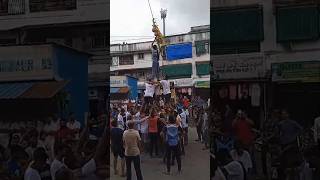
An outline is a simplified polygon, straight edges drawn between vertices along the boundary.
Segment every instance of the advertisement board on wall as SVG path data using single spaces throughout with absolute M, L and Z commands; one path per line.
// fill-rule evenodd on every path
M 274 63 L 271 65 L 272 73 L 272 81 L 276 82 L 285 81 L 290 81 L 311 82 L 320 82 L 320 61 L 307 61 L 305 62 L 292 62 L 278 63 Z
M 170 61 L 182 59 L 188 58 L 192 58 L 192 43 L 182 43 L 184 44 L 180 44 L 168 45 L 166 48 L 167 60 Z
M 126 76 L 110 76 L 110 87 L 127 87 L 128 85 L 128 80 Z
M 186 79 L 176 79 L 172 81 L 175 83 L 175 87 L 190 87 L 194 85 L 193 83 L 193 79 L 189 78 L 184 78 Z
M 4 46 L 0 47 L 0 82 L 9 81 L 17 81 L 38 80 L 54 79 L 53 60 L 53 51 L 51 45 L 35 45 L 33 46 Z
M 215 73 L 215 77 L 217 80 L 222 79 L 236 79 L 255 78 L 264 77 L 266 73 L 263 57 L 261 56 L 257 56 L 259 57 L 249 57 L 243 58 L 225 59 L 223 58 L 219 59 L 215 58 L 213 65 L 213 69 Z

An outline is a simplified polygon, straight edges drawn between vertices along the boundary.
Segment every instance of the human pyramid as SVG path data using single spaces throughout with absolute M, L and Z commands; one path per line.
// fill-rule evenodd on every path
M 117 165 L 117 159 L 119 155 L 121 159 L 121 176 L 131 177 L 131 163 L 133 162 L 136 172 L 138 180 L 142 180 L 142 174 L 140 164 L 140 153 L 146 150 L 149 152 L 151 158 L 154 158 L 154 152 L 157 157 L 163 159 L 167 166 L 167 171 L 163 173 L 168 175 L 171 174 L 171 166 L 174 165 L 174 161 L 176 160 L 178 165 L 178 173 L 181 173 L 181 155 L 185 155 L 184 147 L 187 143 L 188 135 L 188 122 L 187 118 L 189 115 L 188 108 L 177 105 L 174 85 L 170 84 L 166 75 L 162 75 L 160 81 L 159 54 L 157 46 L 152 43 L 152 57 L 153 61 L 152 68 L 152 77 L 149 77 L 145 83 L 145 88 L 143 101 L 142 105 L 137 103 L 133 106 L 128 107 L 126 109 L 119 109 L 117 115 L 117 120 L 112 120 L 111 141 L 111 145 L 114 156 L 114 164 L 115 174 L 118 174 Z M 124 170 L 126 164 L 126 176 Z M 159 149 L 161 154 L 159 154 Z

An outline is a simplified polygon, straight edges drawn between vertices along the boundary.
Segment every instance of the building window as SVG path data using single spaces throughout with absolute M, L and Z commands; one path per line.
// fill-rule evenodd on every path
M 97 36 L 93 37 L 92 42 L 92 48 L 102 48 L 106 47 L 107 40 L 105 39 L 107 39 L 105 35 L 100 35 L 102 36 Z
M 44 1 L 34 0 L 30 0 L 29 3 L 30 12 L 38 12 L 53 11 L 68 10 L 72 10 L 76 9 L 77 5 L 77 0 L 68 0 L 50 1 Z
M 13 15 L 24 14 L 25 12 L 25 0 L 14 0 L 16 1 L 1 0 L 0 3 L 0 16 L 3 15 L 3 16 L 8 15 Z
M 119 57 L 119 65 L 133 65 L 134 64 L 134 60 L 133 55 L 123 55 Z
M 138 55 L 138 59 L 141 60 L 145 59 L 144 58 L 144 53 L 139 53 Z
M 178 36 L 178 42 L 183 42 L 184 39 L 183 36 Z
M 12 39 L 14 38 L 10 39 L 0 39 L 0 45 L 12 45 L 16 44 L 16 39 Z
M 223 44 L 228 43 L 230 44 L 244 42 L 259 42 L 263 41 L 264 37 L 263 16 L 263 8 L 259 6 L 254 6 L 250 7 L 243 8 L 245 7 L 222 9 L 212 9 L 210 14 L 211 18 L 210 19 L 211 23 L 210 29 L 211 27 L 211 34 L 214 34 L 214 44 Z
M 213 49 L 211 51 L 213 55 L 233 54 L 250 53 L 256 52 L 260 52 L 260 42 L 254 42 L 250 43 L 244 43 L 226 44 L 216 44 L 213 46 L 209 46 Z
M 315 40 L 319 38 L 319 8 L 316 6 L 295 7 L 295 6 L 291 7 L 287 7 L 277 8 L 276 14 L 277 30 L 277 41 L 281 43 L 282 42 L 298 41 L 305 40 Z
M 209 50 L 210 49 L 209 45 L 209 41 L 197 41 L 195 42 L 196 50 L 196 55 L 199 56 L 206 54 L 209 54 L 210 53 Z
M 115 56 L 117 57 L 112 57 L 112 62 L 111 66 L 118 66 L 119 64 L 119 57 Z

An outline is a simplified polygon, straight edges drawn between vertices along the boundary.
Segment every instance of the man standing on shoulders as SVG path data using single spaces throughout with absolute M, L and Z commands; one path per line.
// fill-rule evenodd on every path
M 124 146 L 125 150 L 125 154 L 127 170 L 127 180 L 131 180 L 132 175 L 131 172 L 131 163 L 133 162 L 137 177 L 137 180 L 143 180 L 141 169 L 140 160 L 140 159 L 141 139 L 138 131 L 134 130 L 134 122 L 130 122 L 129 121 L 128 126 L 129 129 L 124 132 L 123 137 Z
M 164 96 L 165 105 L 168 105 L 170 103 L 171 99 L 171 95 L 170 84 L 166 75 L 165 75 L 163 80 L 160 81 L 161 84 L 163 89 L 163 98 Z

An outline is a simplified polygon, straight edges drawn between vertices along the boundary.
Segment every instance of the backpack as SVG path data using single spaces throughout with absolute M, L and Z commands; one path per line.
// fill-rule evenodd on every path
M 167 127 L 166 140 L 169 146 L 177 146 L 179 142 L 179 140 L 178 127 L 175 125 L 167 125 Z
M 237 162 L 241 165 L 243 173 L 243 180 L 247 180 L 247 176 L 245 168 L 242 162 L 238 161 L 235 162 Z M 220 168 L 226 179 L 228 180 L 228 176 L 229 174 L 225 168 L 223 167 L 221 168 Z

